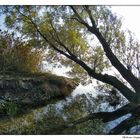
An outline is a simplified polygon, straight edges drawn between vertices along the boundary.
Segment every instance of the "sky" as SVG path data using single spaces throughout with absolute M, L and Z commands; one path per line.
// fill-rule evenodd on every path
M 140 42 L 140 21 L 139 17 L 140 11 L 140 6 L 111 6 L 112 11 L 116 13 L 117 15 L 122 16 L 123 16 L 123 28 L 127 29 L 125 28 L 127 28 L 133 32 L 135 33 L 136 37 Z M 0 19 L 0 28 L 1 28 L 5 27 L 3 25 L 3 16 L 1 16 Z
M 136 37 L 139 41 L 140 43 L 140 21 L 139 17 L 140 11 L 140 6 L 111 6 L 111 10 L 117 14 L 118 16 L 122 16 L 123 17 L 122 21 L 123 29 L 128 29 L 132 31 L 136 36 Z M 4 23 L 3 18 L 3 16 L 1 16 L 0 19 L 0 29 L 3 28 L 4 28 L 3 21 Z M 57 68 L 56 72 L 57 70 L 57 74 L 62 75 L 64 75 L 65 71 L 60 69 L 59 71 Z
M 124 29 L 128 29 L 132 31 L 136 36 L 136 37 L 139 41 L 140 43 L 140 20 L 139 16 L 140 12 L 140 6 L 112 6 L 111 8 L 113 12 L 115 12 L 117 15 L 122 16 L 123 16 L 123 27 Z
M 0 15 L 0 29 L 3 29 L 4 27 L 4 15 Z

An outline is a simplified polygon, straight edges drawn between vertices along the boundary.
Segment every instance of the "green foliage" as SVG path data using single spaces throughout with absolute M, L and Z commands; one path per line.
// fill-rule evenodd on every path
M 52 116 L 52 118 L 47 118 L 43 117 L 43 119 L 40 119 L 42 120 L 36 122 L 33 134 L 65 134 L 69 135 L 67 134 L 83 135 L 93 135 L 104 134 L 103 131 L 104 125 L 102 121 L 97 119 L 90 121 L 86 121 L 88 122 L 81 123 L 75 126 L 70 128 L 66 128 L 61 131 L 59 129 L 59 124 L 60 126 L 64 124 L 67 125 L 67 122 L 63 122 L 65 121 L 60 117 L 56 117 Z M 55 124 L 53 120 L 55 119 Z
M 62 65 L 69 66 L 72 68 L 69 74 L 72 75 L 75 73 L 76 77 L 80 78 L 87 79 L 89 78 L 84 70 L 80 67 L 78 65 L 57 53 L 52 49 L 48 46 L 50 46 L 37 32 L 34 26 L 31 22 L 30 19 L 37 25 L 39 29 L 49 41 L 50 42 L 61 50 L 66 51 L 59 43 L 60 42 L 67 48 L 75 55 L 80 59 L 88 64 L 93 68 L 95 68 L 97 72 L 102 72 L 106 66 L 107 68 L 108 66 L 108 62 L 106 61 L 101 61 L 104 60 L 103 50 L 96 49 L 96 48 L 95 44 L 93 48 L 94 49 L 89 49 L 90 43 L 89 35 L 90 35 L 86 30 L 84 26 L 79 23 L 75 20 L 70 19 L 73 18 L 73 14 L 69 8 L 68 7 L 58 6 L 19 6 L 11 7 L 13 6 L 9 6 L 5 8 L 7 16 L 11 14 L 11 17 L 13 12 L 18 18 L 10 23 L 10 20 L 5 20 L 5 22 L 8 28 L 11 28 L 11 26 L 16 30 L 26 37 L 29 44 L 34 45 L 35 48 L 37 46 L 39 49 L 41 45 L 42 48 L 47 48 L 46 61 L 51 62 L 49 63 L 54 63 L 59 61 Z M 86 15 L 83 11 L 83 15 L 81 14 L 86 20 Z M 103 10 L 97 10 L 96 12 L 100 13 Z M 78 6 L 79 12 L 82 8 L 79 6 L 79 8 Z M 23 14 L 27 16 L 24 16 L 20 13 L 25 13 Z M 20 30 L 18 30 L 19 28 L 20 26 Z M 96 66 L 97 68 L 94 67 Z
M 83 117 L 87 114 L 87 110 L 85 108 L 87 100 L 85 96 L 79 96 L 75 99 L 74 99 L 70 102 L 72 103 L 65 104 L 63 109 L 59 110 L 55 105 L 48 105 L 47 110 L 47 111 L 42 117 L 40 120 L 36 121 L 34 129 L 33 134 L 79 134 L 77 135 L 82 134 L 103 134 L 104 123 L 100 120 L 96 119 L 94 120 L 90 120 L 83 123 L 80 123 L 75 126 L 68 128 L 70 127 L 61 130 L 61 126 L 66 125 L 66 126 L 73 122 L 81 117 Z M 90 107 L 93 109 L 91 106 Z M 79 100 L 78 98 L 79 97 Z M 63 104 L 62 105 L 63 107 Z M 60 127 L 60 130 L 59 128 Z
M 89 33 L 86 29 L 81 23 L 77 22 L 77 17 L 72 11 L 70 7 L 66 6 L 6 6 L 8 7 L 3 7 L 5 15 L 6 13 L 5 23 L 8 28 L 13 29 L 19 32 L 25 37 L 28 43 L 36 48 L 47 48 L 46 57 L 46 61 L 57 64 L 58 61 L 63 65 L 71 67 L 71 69 L 69 72 L 70 75 L 78 77 L 81 81 L 85 81 L 90 82 L 89 78 L 86 72 L 81 67 L 70 60 L 64 57 L 51 48 L 50 44 L 43 39 L 37 31 L 36 27 L 32 24 L 32 20 L 36 25 L 41 32 L 49 41 L 52 44 L 62 51 L 66 52 L 66 50 L 63 46 L 70 50 L 77 58 L 83 61 L 98 73 L 102 72 L 107 69 L 111 67 L 111 65 L 107 58 L 105 57 L 104 50 L 101 49 L 101 45 L 97 39 L 94 35 Z M 122 30 L 122 18 L 118 16 L 114 13 L 112 13 L 111 8 L 106 6 L 91 6 L 87 7 L 91 10 L 91 15 L 92 15 L 99 30 L 106 40 L 114 53 L 127 68 L 131 70 L 138 78 L 140 74 L 139 63 L 139 46 L 140 46 L 138 42 L 134 40 L 130 33 Z M 84 21 L 90 25 L 92 24 L 88 14 L 87 15 L 86 6 L 74 6 L 81 17 Z
M 140 66 L 139 68 L 140 60 L 140 45 L 137 39 L 136 39 L 134 34 L 129 30 L 128 29 L 122 37 L 123 38 L 125 38 L 126 36 L 125 42 L 124 42 L 122 47 L 115 49 L 115 52 L 114 52 L 120 60 L 125 66 L 128 70 L 132 72 L 135 76 L 139 78 L 140 76 Z M 125 54 L 127 55 L 124 55 Z
M 21 117 L 14 118 L 9 120 L 0 121 L 0 134 L 14 134 L 18 135 L 23 134 L 32 134 L 32 131 L 35 129 L 33 129 L 35 125 L 35 119 L 32 112 L 26 115 L 22 115 Z
M 112 65 L 117 65 L 116 67 L 120 72 L 123 77 L 127 80 L 126 76 L 123 73 L 123 68 L 121 71 L 119 68 L 119 64 L 116 58 L 112 55 L 115 61 L 109 57 L 111 64 L 108 60 L 105 55 L 109 56 L 111 56 L 109 52 L 112 48 L 113 53 L 117 56 L 125 67 L 130 71 L 131 71 L 138 77 L 140 76 L 139 59 L 139 43 L 136 41 L 134 39 L 130 32 L 128 32 L 128 37 L 126 32 L 121 29 L 122 23 L 121 18 L 112 13 L 109 7 L 103 6 L 89 6 L 87 10 L 87 6 L 74 6 L 78 14 L 74 13 L 70 7 L 66 6 L 23 6 L 7 6 L 5 9 L 6 16 L 5 21 L 7 27 L 11 29 L 15 29 L 17 31 L 23 36 L 25 37 L 27 44 L 18 45 L 23 47 L 11 47 L 10 50 L 7 46 L 13 41 L 6 41 L 2 38 L 2 48 L 4 48 L 1 52 L 1 56 L 0 62 L 2 69 L 7 70 L 29 71 L 34 72 L 37 70 L 35 66 L 38 59 L 32 59 L 28 56 L 32 56 L 32 58 L 37 58 L 31 55 L 31 52 L 35 52 L 36 48 L 46 48 L 47 61 L 55 63 L 59 62 L 64 65 L 72 68 L 69 74 L 73 74 L 80 79 L 85 82 L 88 78 L 87 73 L 82 69 L 84 68 L 91 76 L 91 71 L 84 67 L 84 63 L 91 68 L 94 76 L 93 77 L 116 87 L 118 84 L 115 85 L 111 80 L 108 80 L 107 76 L 101 76 L 97 73 L 102 73 Z M 82 126 L 77 127 L 78 131 L 74 129 L 68 133 L 74 133 L 73 130 L 77 133 L 83 134 L 88 133 L 93 133 L 92 129 L 95 126 L 100 128 L 100 123 L 94 124 L 96 123 L 88 122 L 90 124 L 85 124 L 89 127 L 82 130 Z M 71 106 L 67 108 L 65 113 L 68 115 L 72 114 L 73 116 L 67 117 L 70 119 L 81 117 L 79 106 L 75 102 L 77 108 L 73 109 Z M 69 60 L 56 52 L 56 50 L 71 59 Z M 44 125 L 41 131 L 46 131 L 46 125 Z M 58 117 L 56 117 L 57 122 L 63 121 Z M 46 123 L 44 119 L 40 123 L 41 125 Z M 27 64 L 26 60 L 31 61 L 33 62 Z M 99 42 L 95 36 L 97 36 L 101 41 Z M 25 58 L 20 59 L 20 56 L 25 56 Z M 87 29 L 81 24 L 83 24 L 88 27 Z M 130 79 L 133 79 L 133 75 L 129 74 L 131 75 Z M 52 121 L 53 115 L 50 119 L 50 123 Z M 100 31 L 104 38 L 99 34 Z M 116 76 L 121 82 L 120 77 Z M 128 83 L 132 84 L 131 83 L 128 78 Z M 14 110 L 10 110 L 9 112 L 14 112 Z M 97 25 L 97 29 L 93 27 Z M 104 50 L 102 48 L 102 44 L 104 46 Z M 71 113 L 67 113 L 69 109 Z M 97 133 L 101 131 L 97 129 Z M 110 88 L 107 84 L 107 89 Z M 95 18 L 93 21 L 91 17 Z M 79 65 L 75 64 L 76 61 Z M 121 91 L 121 88 L 117 88 Z M 91 31 L 92 33 L 88 32 Z M 73 60 L 74 62 L 70 61 Z M 115 80 L 116 79 L 112 77 Z M 36 134 L 36 128 L 35 131 Z
M 39 66 L 42 59 L 42 52 L 39 50 L 33 49 L 33 46 L 29 46 L 31 45 L 24 43 L 21 38 L 18 38 L 14 36 L 14 33 L 11 34 L 5 31 L 3 33 L 1 30 L 0 35 L 0 71 L 6 72 L 4 71 L 22 72 L 35 72 L 39 71 Z
M 17 115 L 18 115 L 19 109 L 19 108 L 16 102 L 12 101 L 7 101 L 1 100 L 0 103 L 0 110 L 1 114 L 6 115 L 10 116 L 8 117 L 13 117 Z
M 7 109 L 9 112 L 9 114 L 12 113 L 11 115 L 12 119 L 2 120 L 0 122 L 0 134 L 26 134 L 33 135 L 39 134 L 37 135 L 44 134 L 42 135 L 50 134 L 48 135 L 55 134 L 91 134 L 104 134 L 103 130 L 104 126 L 104 123 L 100 120 L 96 119 L 94 120 L 90 120 L 83 123 L 80 123 L 72 127 L 70 127 L 63 129 L 59 129 L 60 126 L 66 125 L 66 126 L 72 123 L 82 117 L 84 117 L 89 113 L 88 109 L 94 111 L 94 108 L 96 108 L 96 105 L 91 105 L 90 103 L 87 105 L 88 102 L 92 102 L 84 95 L 80 95 L 75 98 L 72 98 L 72 101 L 68 102 L 63 100 L 61 103 L 62 107 L 63 108 L 59 108 L 56 104 L 49 104 L 46 106 L 42 108 L 38 108 L 20 115 L 19 116 L 15 115 L 15 107 L 14 102 L 10 102 L 6 107 L 11 109 Z M 93 100 L 93 102 L 97 102 L 95 101 Z
M 16 103 L 14 102 L 7 102 L 9 103 L 5 104 L 5 107 L 7 115 L 8 115 L 12 117 L 18 114 L 18 108 Z
M 5 114 L 5 101 L 1 100 L 0 103 L 0 114 Z
M 91 135 L 98 135 L 102 134 L 103 136 L 104 132 L 103 134 L 104 125 L 102 121 L 97 119 L 93 119 L 95 120 L 91 120 L 83 123 L 76 126 L 77 132 L 77 134 L 88 135 L 88 134 Z

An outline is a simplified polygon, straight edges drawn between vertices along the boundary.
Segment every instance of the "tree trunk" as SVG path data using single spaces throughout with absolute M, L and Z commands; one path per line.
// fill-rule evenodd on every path
M 134 76 L 132 72 L 125 68 L 125 67 L 118 59 L 114 54 L 111 49 L 109 44 L 108 44 L 106 40 L 102 35 L 97 27 L 96 23 L 94 19 L 94 17 L 92 17 L 91 10 L 87 7 L 89 6 L 86 6 L 86 10 L 84 7 L 84 11 L 85 9 L 86 11 L 92 24 L 92 26 L 91 26 L 86 22 L 82 18 L 75 8 L 73 7 L 75 6 L 70 6 L 70 7 L 73 11 L 76 17 L 77 21 L 85 26 L 88 30 L 89 31 L 97 37 L 103 48 L 106 55 L 110 61 L 113 66 L 119 71 L 122 76 L 134 89 L 138 94 L 140 91 L 140 83 L 139 79 Z
M 139 92 L 140 90 L 140 83 L 139 79 L 134 76 L 131 72 L 132 71 L 127 70 L 124 66 L 117 58 L 113 53 L 112 50 L 111 50 L 109 45 L 101 34 L 97 28 L 96 30 L 92 28 L 96 28 L 94 27 L 90 28 L 89 31 L 90 31 L 97 36 L 97 37 L 102 45 L 107 57 L 108 57 L 108 58 L 113 66 L 118 70 L 125 80 L 127 80 L 128 83 L 130 83 L 130 85 L 134 88 L 136 92 Z
M 19 11 L 19 13 L 23 16 L 34 25 L 35 28 L 40 35 L 50 46 L 52 48 L 61 54 L 78 64 L 92 77 L 100 81 L 111 85 L 120 91 L 131 103 L 135 104 L 139 104 L 140 102 L 140 95 L 139 97 L 140 91 L 140 83 L 139 79 L 135 77 L 132 73 L 125 68 L 125 67 L 118 59 L 113 53 L 109 45 L 105 39 L 99 31 L 92 16 L 88 8 L 87 14 L 88 13 L 89 13 L 89 17 L 92 23 L 92 26 L 91 26 L 83 20 L 73 6 L 70 6 L 75 14 L 76 16 L 77 21 L 84 25 L 90 32 L 96 36 L 102 45 L 103 48 L 106 55 L 110 61 L 113 66 L 117 69 L 125 80 L 132 86 L 135 91 L 136 92 L 134 92 L 120 81 L 115 77 L 110 75 L 106 74 L 97 73 L 92 69 L 84 62 L 79 59 L 63 44 L 63 42 L 58 41 L 57 43 L 63 48 L 61 49 L 54 44 L 56 43 L 51 42 L 39 29 L 39 27 L 35 24 L 33 20 Z M 111 112 L 103 112 L 95 113 L 91 114 L 72 123 L 60 126 L 57 128 L 54 128 L 49 131 L 54 131 L 57 129 L 57 132 L 61 132 L 61 130 L 71 127 L 72 127 L 80 123 L 87 121 L 87 120 L 91 120 L 96 118 L 101 119 L 105 122 L 111 121 L 120 117 L 126 114 L 135 112 L 135 107 L 129 104 L 115 111 Z M 111 132 L 110 133 L 115 132 L 117 133 L 121 133 L 126 127 L 122 125 L 127 125 L 128 127 L 132 126 L 131 119 L 133 122 L 133 118 L 129 119 L 123 122 Z

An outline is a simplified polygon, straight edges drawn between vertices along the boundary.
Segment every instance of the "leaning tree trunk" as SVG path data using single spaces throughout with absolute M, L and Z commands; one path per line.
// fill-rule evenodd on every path
M 73 127 L 73 126 L 88 120 L 98 118 L 103 120 L 103 122 L 107 122 L 118 118 L 126 114 L 130 113 L 132 114 L 132 118 L 129 119 L 123 122 L 111 131 L 110 134 L 114 133 L 119 134 L 117 133 L 122 133 L 126 128 L 126 127 L 123 126 L 125 125 L 129 126 L 127 128 L 129 128 L 132 126 L 136 125 L 136 123 L 131 123 L 131 119 L 132 121 L 134 116 L 136 119 L 137 117 L 140 113 L 139 109 L 140 99 L 140 80 L 137 78 L 128 70 L 125 67 L 117 58 L 113 53 L 109 45 L 98 29 L 90 10 L 87 5 L 86 9 L 85 9 L 91 21 L 92 25 L 90 25 L 84 21 L 80 15 L 74 7 L 75 6 L 70 6 L 74 14 L 76 21 L 85 26 L 89 32 L 96 36 L 100 42 L 108 59 L 109 59 L 111 63 L 119 72 L 122 76 L 131 86 L 134 90 L 134 91 L 130 88 L 125 85 L 119 80 L 115 77 L 107 74 L 104 74 L 98 73 L 91 68 L 84 62 L 75 56 L 64 43 L 59 40 L 59 32 L 57 35 L 57 32 L 54 28 L 55 35 L 57 36 L 57 40 L 55 37 L 54 40 L 56 43 L 50 41 L 40 30 L 36 23 L 29 17 L 20 11 L 20 9 L 17 9 L 19 13 L 20 14 L 26 18 L 28 22 L 32 23 L 36 30 L 44 40 L 48 43 L 51 48 L 68 58 L 76 63 L 82 67 L 89 75 L 90 76 L 97 80 L 101 81 L 101 82 L 109 84 L 114 87 L 122 93 L 123 95 L 130 103 L 129 105 L 122 107 L 122 108 L 112 112 L 103 112 L 91 114 L 90 115 L 86 117 L 71 123 L 71 124 L 60 126 L 56 129 L 59 131 L 66 128 Z M 55 45 L 57 44 L 63 48 L 61 49 Z

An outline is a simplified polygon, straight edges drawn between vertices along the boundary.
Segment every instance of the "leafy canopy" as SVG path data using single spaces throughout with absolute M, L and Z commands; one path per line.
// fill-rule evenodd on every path
M 66 6 L 8 6 L 3 8 L 6 15 L 5 22 L 6 26 L 11 29 L 14 29 L 24 36 L 28 42 L 30 44 L 35 47 L 39 48 L 43 48 L 47 49 L 47 55 L 46 60 L 50 63 L 55 63 L 59 62 L 67 67 L 71 67 L 71 71 L 68 73 L 71 75 L 77 76 L 81 81 L 89 78 L 84 70 L 80 66 L 68 59 L 58 53 L 50 47 L 50 43 L 68 54 L 67 49 L 74 54 L 78 58 L 83 61 L 98 73 L 100 73 L 108 69 L 111 65 L 106 57 L 101 45 L 97 38 L 90 33 L 78 20 L 73 12 L 70 7 Z M 92 11 L 92 15 L 99 30 L 110 46 L 114 53 L 122 63 L 138 77 L 140 73 L 139 66 L 139 54 L 138 52 L 140 44 L 132 37 L 133 36 L 131 32 L 122 30 L 122 18 L 117 16 L 117 15 L 112 13 L 110 7 L 102 6 L 89 6 L 90 11 L 87 10 L 87 6 L 75 6 L 78 12 L 82 19 L 90 25 L 92 25 L 92 20 L 89 20 L 89 12 Z M 44 40 L 37 31 L 39 29 L 42 34 L 46 37 L 49 43 Z
M 26 43 L 18 37 L 15 37 L 14 33 L 9 33 L 6 31 L 1 31 L 0 34 L 0 71 L 3 72 L 11 71 L 12 72 L 36 72 L 40 70 L 39 64 L 40 65 L 42 58 L 42 52 L 39 50 L 33 48 L 30 44 Z

